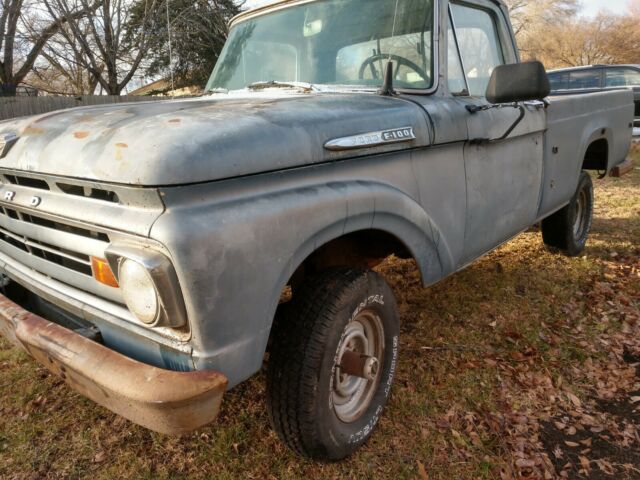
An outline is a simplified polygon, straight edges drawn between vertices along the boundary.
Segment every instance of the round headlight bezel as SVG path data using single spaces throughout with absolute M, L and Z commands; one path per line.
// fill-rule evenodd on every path
M 128 290 L 127 295 L 137 290 L 128 284 L 125 278 L 125 285 L 119 285 L 122 298 L 134 321 L 138 321 L 144 326 L 154 328 L 169 328 L 184 331 L 189 329 L 186 312 L 186 307 L 177 274 L 169 255 L 164 252 L 161 246 L 147 244 L 143 245 L 125 241 L 117 241 L 110 244 L 105 251 L 105 256 L 119 283 L 121 282 L 120 270 L 125 261 L 129 260 L 138 264 L 149 276 L 144 278 L 151 282 L 155 289 L 157 305 L 157 314 L 154 319 L 147 309 L 142 315 L 136 315 L 141 312 L 130 300 L 127 305 L 124 292 L 125 288 Z

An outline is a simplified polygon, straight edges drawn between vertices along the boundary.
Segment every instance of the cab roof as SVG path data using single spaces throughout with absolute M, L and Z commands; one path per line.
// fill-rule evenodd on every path
M 230 26 L 245 18 L 252 17 L 272 10 L 276 10 L 287 7 L 287 6 L 297 4 L 309 3 L 320 0 L 275 0 L 271 1 L 267 1 L 267 3 L 250 8 L 234 16 L 229 22 Z M 506 3 L 502 0 L 490 0 L 502 8 L 507 8 Z M 443 0 L 434 0 L 437 1 L 445 1 Z

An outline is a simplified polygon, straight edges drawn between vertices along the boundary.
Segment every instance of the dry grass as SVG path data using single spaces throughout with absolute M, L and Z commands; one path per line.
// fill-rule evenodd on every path
M 570 259 L 545 250 L 538 232 L 531 230 L 459 273 L 429 289 L 421 289 L 415 264 L 391 259 L 380 267 L 397 294 L 403 324 L 401 362 L 389 407 L 370 443 L 353 457 L 341 463 L 321 464 L 298 458 L 285 448 L 269 428 L 264 406 L 264 376 L 259 375 L 227 394 L 221 415 L 214 426 L 182 438 L 168 438 L 137 427 L 80 397 L 20 352 L 0 339 L 0 478 L 302 478 L 491 478 L 577 476 L 604 478 L 609 467 L 620 478 L 639 478 L 634 453 L 639 453 L 638 438 L 633 437 L 638 418 L 629 399 L 639 387 L 632 362 L 640 352 L 638 308 L 640 300 L 640 170 L 625 178 L 596 181 L 596 213 L 591 240 L 583 257 Z M 611 405 L 628 406 L 622 414 Z M 596 448 L 599 441 L 611 448 Z M 640 162 L 640 150 L 635 151 L 636 162 Z M 627 452 L 626 460 L 615 453 Z

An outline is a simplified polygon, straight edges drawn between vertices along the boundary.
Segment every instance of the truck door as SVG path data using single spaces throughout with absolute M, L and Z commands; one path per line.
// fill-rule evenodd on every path
M 468 138 L 464 148 L 467 205 L 466 212 L 463 263 L 468 262 L 525 229 L 535 222 L 540 196 L 543 166 L 543 133 L 546 121 L 544 106 L 541 102 L 530 102 L 525 104 L 524 118 L 506 139 L 499 140 L 518 118 L 521 111 L 512 107 L 487 109 L 466 115 Z M 492 72 L 497 65 L 517 62 L 518 58 L 505 14 L 495 3 L 483 0 L 450 3 L 450 35 L 458 50 L 458 56 L 449 52 L 449 88 L 463 107 L 489 105 L 484 95 Z M 461 72 L 461 78 L 451 78 L 451 72 Z

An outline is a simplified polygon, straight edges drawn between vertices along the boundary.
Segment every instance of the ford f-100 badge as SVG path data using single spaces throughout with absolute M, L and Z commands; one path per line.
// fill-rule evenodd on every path
M 371 147 L 387 144 L 411 141 L 416 138 L 412 127 L 404 127 L 395 129 L 367 133 L 334 139 L 327 142 L 324 147 L 329 150 L 344 150 Z

